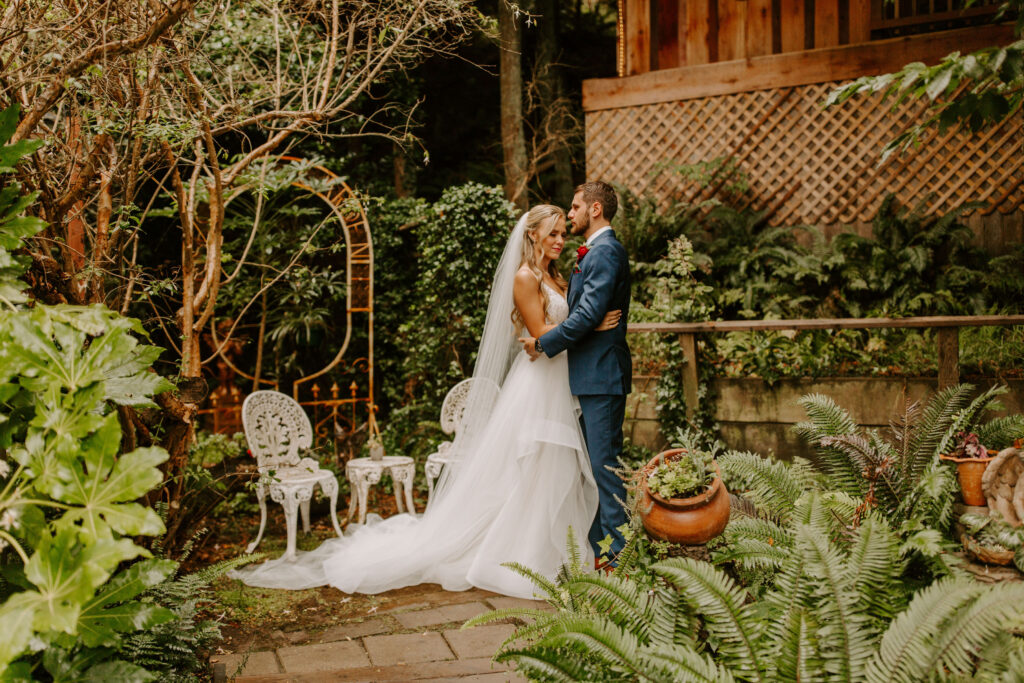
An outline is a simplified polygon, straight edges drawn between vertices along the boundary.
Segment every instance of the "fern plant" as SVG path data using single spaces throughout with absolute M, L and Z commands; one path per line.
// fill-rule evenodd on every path
M 1007 391 L 1003 386 L 991 387 L 972 399 L 974 388 L 971 384 L 961 384 L 941 390 L 923 407 L 916 403 L 908 403 L 903 412 L 891 422 L 888 434 L 858 428 L 849 414 L 826 395 L 808 395 L 800 400 L 809 417 L 808 421 L 797 425 L 796 430 L 817 452 L 819 462 L 830 484 L 860 501 L 858 517 L 870 509 L 878 509 L 901 534 L 905 542 L 935 571 L 941 574 L 951 570 L 945 537 L 952 519 L 955 484 L 953 472 L 939 461 L 938 454 L 949 451 L 958 431 L 978 431 L 995 444 L 1005 445 L 1024 432 L 1024 417 L 999 418 L 984 423 L 985 413 L 998 406 L 996 398 Z
M 230 570 L 263 558 L 258 554 L 241 556 L 222 561 L 190 574 L 175 576 L 172 572 L 140 596 L 141 600 L 169 613 L 172 618 L 154 627 L 134 632 L 123 639 L 121 656 L 151 672 L 158 674 L 161 681 L 171 682 L 195 680 L 195 672 L 201 671 L 206 664 L 200 658 L 203 651 L 222 637 L 218 622 L 205 617 L 204 608 L 213 602 L 210 585 Z M 159 562 L 174 564 L 166 559 Z
M 915 593 L 899 578 L 906 559 L 899 535 L 878 511 L 868 512 L 856 529 L 849 525 L 856 508 L 847 494 L 808 492 L 797 496 L 787 522 L 761 528 L 769 539 L 778 534 L 783 549 L 773 586 L 756 596 L 718 567 L 686 558 L 668 559 L 651 565 L 648 572 L 621 566 L 612 576 L 585 572 L 577 563 L 566 566 L 553 581 L 522 567 L 511 567 L 533 580 L 557 613 L 531 609 L 502 609 L 471 619 L 464 628 L 510 617 L 530 620 L 503 643 L 494 659 L 515 664 L 519 672 L 538 681 L 906 681 L 962 679 L 976 673 L 990 680 L 1012 680 L 1024 674 L 1024 647 L 1011 633 L 1024 606 L 1024 584 L 983 585 L 961 577 L 944 578 Z

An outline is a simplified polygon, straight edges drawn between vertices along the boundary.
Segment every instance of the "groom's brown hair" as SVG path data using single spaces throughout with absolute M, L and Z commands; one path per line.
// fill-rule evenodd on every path
M 603 216 L 610 222 L 614 217 L 617 210 L 617 197 L 614 189 L 610 184 L 600 181 L 591 181 L 578 185 L 573 194 L 583 192 L 583 202 L 588 206 L 595 202 L 601 204 Z

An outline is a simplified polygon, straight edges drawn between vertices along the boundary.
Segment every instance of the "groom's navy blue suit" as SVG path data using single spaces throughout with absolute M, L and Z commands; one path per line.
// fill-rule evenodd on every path
M 618 553 L 625 543 L 618 527 L 628 522 L 625 511 L 617 499 L 626 501 L 625 483 L 607 467 L 616 467 L 621 453 L 626 396 L 631 390 L 631 357 L 626 341 L 626 333 L 630 295 L 630 275 L 627 253 L 610 229 L 596 236 L 570 277 L 567 298 L 570 312 L 566 320 L 540 338 L 542 349 L 550 358 L 568 348 L 569 383 L 572 393 L 579 398 L 582 411 L 581 421 L 594 475 L 599 491 L 599 510 L 587 537 L 599 555 L 597 543 L 608 535 L 613 538 L 612 553 Z M 615 329 L 599 332 L 594 331 L 609 310 L 622 310 L 620 322 Z

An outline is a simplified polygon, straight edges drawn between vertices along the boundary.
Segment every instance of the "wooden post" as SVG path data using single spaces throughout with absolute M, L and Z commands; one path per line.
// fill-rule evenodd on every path
M 682 379 L 687 418 L 693 418 L 696 411 L 698 400 L 698 376 L 696 358 L 696 336 L 692 334 L 679 334 L 680 345 L 686 359 Z
M 959 383 L 959 343 L 957 327 L 939 327 L 937 331 L 938 363 L 938 388 L 941 390 Z

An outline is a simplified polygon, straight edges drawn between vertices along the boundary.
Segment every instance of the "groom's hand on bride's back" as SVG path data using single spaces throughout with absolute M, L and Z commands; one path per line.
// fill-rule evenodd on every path
M 517 338 L 518 341 L 523 344 L 524 351 L 530 356 L 531 361 L 536 360 L 541 354 L 536 350 L 535 345 L 536 339 L 531 336 Z

